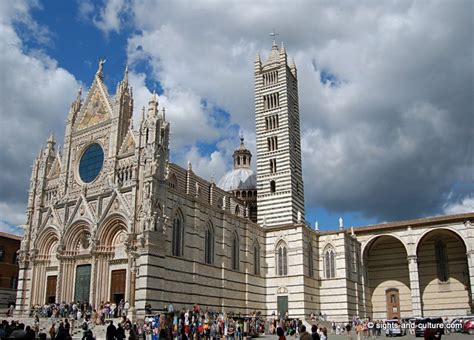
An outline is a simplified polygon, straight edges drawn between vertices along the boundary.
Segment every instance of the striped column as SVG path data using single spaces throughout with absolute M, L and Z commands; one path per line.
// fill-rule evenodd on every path
M 414 254 L 408 257 L 409 273 L 412 304 L 412 315 L 415 317 L 422 317 L 423 313 L 421 303 L 421 297 L 419 284 L 419 280 L 418 267 L 417 258 Z

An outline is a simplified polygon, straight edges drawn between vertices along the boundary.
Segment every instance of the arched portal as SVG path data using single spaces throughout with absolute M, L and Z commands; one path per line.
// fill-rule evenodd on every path
M 365 292 L 368 316 L 374 319 L 388 319 L 409 317 L 412 313 L 411 291 L 406 247 L 398 238 L 388 235 L 380 235 L 371 240 L 364 249 L 365 276 L 366 280 L 365 285 Z
M 35 282 L 37 282 L 33 289 L 32 296 L 32 302 L 42 305 L 46 303 L 53 303 L 57 302 L 57 283 L 59 262 L 56 256 L 59 238 L 57 230 L 54 226 L 49 226 L 41 231 L 36 241 L 36 248 L 38 249 L 38 253 L 35 259 Z
M 439 228 L 427 232 L 419 241 L 417 245 L 418 272 L 419 276 L 421 300 L 424 316 L 447 316 L 464 315 L 471 309 L 472 303 L 470 300 L 470 287 L 468 265 L 466 253 L 466 245 L 459 235 L 450 230 Z

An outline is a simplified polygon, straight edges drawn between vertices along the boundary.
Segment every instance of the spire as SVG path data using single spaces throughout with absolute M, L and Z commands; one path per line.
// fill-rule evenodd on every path
M 286 52 L 283 41 L 281 43 L 281 47 L 280 52 L 281 54 L 286 53 Z
M 262 62 L 261 61 L 260 55 L 258 51 L 256 54 L 256 58 L 255 62 L 258 63 Z
M 149 103 L 148 113 L 157 113 L 158 109 L 157 111 L 158 105 L 158 100 L 155 91 L 153 91 L 152 97 L 151 95 L 148 105 Z
M 52 131 L 47 141 L 47 144 L 50 145 L 50 144 L 53 145 L 57 142 L 55 142 L 54 134 Z
M 125 68 L 123 81 L 122 81 L 126 87 L 127 85 L 128 87 L 128 63 Z

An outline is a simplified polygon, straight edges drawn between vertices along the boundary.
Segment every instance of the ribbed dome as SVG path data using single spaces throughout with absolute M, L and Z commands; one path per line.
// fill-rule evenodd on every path
M 218 187 L 219 187 L 226 191 L 230 191 L 242 189 L 256 189 L 256 176 L 253 171 L 249 168 L 238 168 L 232 170 L 224 175 L 218 183 Z

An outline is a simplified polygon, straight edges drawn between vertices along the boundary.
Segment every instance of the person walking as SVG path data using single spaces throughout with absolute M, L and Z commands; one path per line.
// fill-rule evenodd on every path
M 306 329 L 305 325 L 301 325 L 299 331 L 300 340 L 312 340 L 312 336 L 306 331 Z
M 318 329 L 317 325 L 313 325 L 311 329 L 312 335 L 311 333 L 312 339 L 313 340 L 320 340 L 320 335 L 318 333 Z
M 115 338 L 115 334 L 117 329 L 116 328 L 112 321 L 110 321 L 110 323 L 106 330 L 106 340 L 114 340 Z

